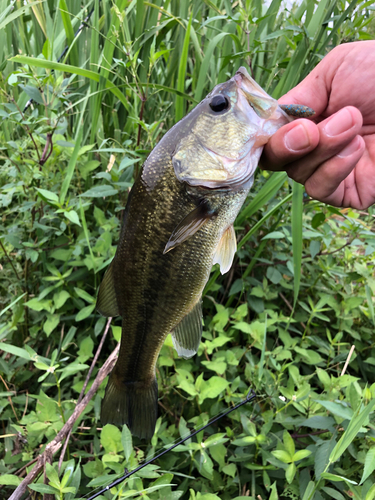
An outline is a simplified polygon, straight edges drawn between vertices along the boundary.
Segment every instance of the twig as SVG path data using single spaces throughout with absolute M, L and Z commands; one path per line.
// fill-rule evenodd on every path
M 100 342 L 89 370 L 87 375 L 83 386 L 77 402 L 77 406 L 82 400 L 91 376 L 92 372 L 100 353 L 111 324 L 112 318 L 110 317 L 107 322 L 105 330 Z M 63 460 L 71 434 L 72 430 L 70 430 L 65 440 L 61 454 L 59 459 L 58 470 L 60 471 Z
M 39 161 L 39 165 L 42 166 L 44 165 L 52 153 L 53 149 L 53 140 L 52 142 L 53 132 L 47 133 L 47 138 L 44 150 L 43 151 L 42 155 Z
M 23 125 L 24 126 L 27 133 L 31 139 L 34 145 L 36 153 L 37 153 L 38 161 L 39 163 L 40 159 L 40 155 L 38 147 L 35 141 L 32 133 L 29 127 L 25 122 Z M 22 112 L 14 98 L 10 98 L 13 103 L 17 108 L 21 116 L 23 121 L 25 121 L 25 118 L 23 112 Z
M 49 481 L 46 470 L 46 464 L 52 465 L 53 460 L 52 451 L 50 450 L 46 450 L 44 454 L 44 472 L 43 483 L 47 485 L 48 485 Z M 45 493 L 43 499 L 44 500 L 54 500 L 55 494 Z
M 281 293 L 283 292 L 279 292 L 279 295 L 291 311 L 293 311 L 293 307 L 292 306 L 285 296 Z M 301 326 L 306 330 L 306 325 L 302 322 L 300 322 Z
M 62 441 L 68 434 L 79 417 L 100 386 L 103 381 L 112 369 L 115 363 L 117 355 L 119 350 L 120 344 L 118 344 L 112 353 L 100 369 L 90 389 L 82 400 L 76 407 L 73 413 L 66 423 L 54 439 L 47 445 L 43 454 L 39 455 L 36 465 L 34 467 L 9 498 L 9 500 L 20 500 L 26 491 L 29 484 L 35 480 L 43 468 L 44 462 L 44 457 L 49 453 L 54 454 L 60 449 Z
M 19 420 L 16 412 L 12 402 L 11 396 L 8 396 L 8 399 L 14 414 L 17 421 L 18 423 L 19 421 Z M 1 375 L 0 374 L 0 378 L 3 383 L 5 387 L 7 392 L 12 392 L 14 391 L 10 391 L 5 381 Z
M 14 271 L 18 280 L 20 280 L 20 278 L 9 256 L 7 253 L 5 248 L 0 239 L 0 245 L 6 257 Z
M 26 464 L 15 472 L 15 475 L 19 475 L 20 476 L 25 469 L 34 463 L 38 460 L 38 457 L 35 458 Z
M 355 345 L 352 345 L 347 358 L 342 371 L 340 376 L 343 376 L 345 373 L 351 358 L 355 348 Z

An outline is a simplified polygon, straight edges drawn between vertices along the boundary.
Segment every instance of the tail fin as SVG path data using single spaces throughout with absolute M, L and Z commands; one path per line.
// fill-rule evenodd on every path
M 112 372 L 107 385 L 105 395 L 101 407 L 101 422 L 104 424 L 111 423 L 117 425 L 127 424 L 132 434 L 141 438 L 147 439 L 151 439 L 154 433 L 157 415 L 158 388 L 156 378 L 151 379 L 147 381 L 123 382 L 118 380 L 116 373 Z

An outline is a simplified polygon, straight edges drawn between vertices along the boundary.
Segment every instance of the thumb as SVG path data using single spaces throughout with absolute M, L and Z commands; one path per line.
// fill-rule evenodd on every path
M 316 120 L 323 112 L 327 108 L 329 96 L 329 89 L 327 83 L 324 59 L 304 80 L 286 94 L 279 99 L 279 104 L 301 104 L 313 109 L 316 113 L 313 119 Z

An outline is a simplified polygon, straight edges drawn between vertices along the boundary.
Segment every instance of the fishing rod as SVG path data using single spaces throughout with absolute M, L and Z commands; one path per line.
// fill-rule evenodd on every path
M 126 468 L 125 470 L 125 474 L 98 492 L 86 499 L 82 496 L 81 499 L 89 500 L 93 500 L 102 494 L 108 491 L 122 482 L 129 477 L 148 465 L 160 458 L 164 455 L 168 453 L 172 450 L 208 427 L 242 406 L 252 401 L 257 397 L 253 389 L 250 389 L 245 399 L 239 403 L 222 414 L 216 417 L 205 425 L 197 430 L 194 431 L 187 436 L 171 446 L 146 462 L 129 472 Z

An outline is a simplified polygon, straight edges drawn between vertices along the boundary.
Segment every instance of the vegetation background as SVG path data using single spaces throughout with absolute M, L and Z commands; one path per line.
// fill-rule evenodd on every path
M 131 0 L 45 0 L 28 2 L 0 0 L 0 386 L 0 451 L 0 497 L 8 499 L 74 411 L 90 367 L 89 388 L 120 337 L 120 318 L 113 319 L 102 348 L 98 345 L 108 328 L 95 309 L 95 296 L 104 271 L 113 256 L 129 189 L 142 163 L 161 136 L 217 83 L 227 80 L 241 64 L 247 66 L 261 86 L 277 98 L 300 81 L 337 44 L 374 37 L 374 2 L 321 0 L 292 3 L 243 0 Z M 190 360 L 178 359 L 168 337 L 158 361 L 160 418 L 151 444 L 132 438 L 127 428 L 100 425 L 99 415 L 104 383 L 76 421 L 63 449 L 47 456 L 44 469 L 29 485 L 23 498 L 77 499 L 114 480 L 126 468 L 130 470 L 213 417 L 242 400 L 251 387 L 258 394 L 255 403 L 245 405 L 101 497 L 102 499 L 139 497 L 164 500 L 301 499 L 375 499 L 375 460 L 374 211 L 338 210 L 307 198 L 302 187 L 289 181 L 285 174 L 258 171 L 252 193 L 235 223 L 239 247 L 232 270 L 222 278 L 215 266 L 204 295 L 204 333 L 198 355 Z M 92 8 L 94 12 L 77 37 L 73 36 Z

